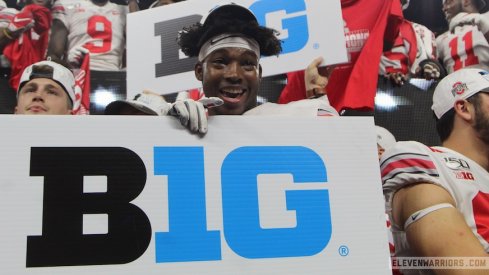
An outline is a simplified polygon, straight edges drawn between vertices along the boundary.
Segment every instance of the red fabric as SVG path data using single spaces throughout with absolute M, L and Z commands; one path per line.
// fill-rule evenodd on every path
M 350 63 L 338 65 L 333 71 L 326 88 L 331 105 L 339 111 L 346 109 L 361 109 L 372 110 L 374 106 L 374 99 L 377 88 L 378 68 L 383 48 L 383 42 L 387 41 L 392 44 L 399 30 L 399 25 L 402 20 L 402 9 L 398 0 L 342 0 L 342 12 L 345 23 L 345 35 L 347 42 L 347 47 L 350 57 Z M 303 71 L 287 73 L 288 83 L 280 95 L 279 104 L 304 99 L 306 95 Z
M 88 115 L 90 108 L 90 92 L 91 88 L 90 83 L 90 55 L 86 54 L 81 65 L 79 70 L 75 77 L 75 95 L 76 99 L 73 106 L 73 115 Z
M 409 44 L 409 52 L 407 52 L 407 56 L 404 52 L 393 51 L 389 50 L 384 52 L 384 56 L 391 60 L 395 60 L 399 61 L 400 66 L 399 68 L 393 67 L 386 67 L 385 69 L 387 73 L 393 73 L 400 72 L 407 75 L 409 73 L 410 67 L 415 61 L 417 53 L 417 44 L 416 35 L 411 22 L 404 19 L 400 26 L 399 33 L 394 42 L 394 47 L 399 47 L 406 48 L 405 43 Z
M 388 174 L 393 170 L 396 169 L 400 169 L 410 167 L 415 167 L 419 170 L 433 170 L 436 169 L 435 165 L 432 161 L 419 158 L 404 158 L 397 161 L 389 163 L 390 164 L 383 168 L 381 172 L 381 176 L 384 177 Z M 430 172 L 428 171 L 425 173 L 430 174 Z
M 187 91 L 188 93 L 188 98 L 197 101 L 203 97 L 203 94 L 201 90 L 199 89 L 192 89 Z
M 477 227 L 477 233 L 482 236 L 485 240 L 489 242 L 489 194 L 481 192 L 479 192 L 472 201 L 472 204 L 475 222 Z
M 49 9 L 45 7 L 33 4 L 27 6 L 20 12 L 25 13 L 31 12 L 36 23 L 32 29 L 25 32 L 17 39 L 13 41 L 5 47 L 3 54 L 8 58 L 11 63 L 11 75 L 9 81 L 10 85 L 16 90 L 17 90 L 21 75 L 24 69 L 31 64 L 45 59 L 48 44 L 49 34 L 49 30 L 51 26 L 52 17 Z
M 417 52 L 417 43 L 416 34 L 414 29 L 412 23 L 406 20 L 404 20 L 400 27 L 400 32 L 404 40 L 407 40 L 410 46 L 409 52 L 408 53 L 409 59 L 409 63 L 410 65 L 414 63 L 416 58 Z

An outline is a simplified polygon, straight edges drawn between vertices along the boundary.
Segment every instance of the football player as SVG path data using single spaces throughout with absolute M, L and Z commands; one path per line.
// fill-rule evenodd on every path
M 52 18 L 50 9 L 52 5 L 53 0 L 28 0 L 24 1 L 19 1 L 18 4 L 23 7 L 21 11 L 11 8 L 4 8 L 0 10 L 0 49 L 10 65 L 11 70 L 9 84 L 16 91 L 22 73 L 25 68 L 33 63 L 44 60 L 48 43 L 50 26 Z
M 489 37 L 489 13 L 483 13 L 488 11 L 489 6 L 485 0 L 443 0 L 443 11 L 449 24 L 449 30 L 436 38 L 438 57 L 442 62 L 444 67 L 448 73 L 456 71 L 463 68 L 481 64 L 489 67 L 489 46 L 487 38 Z
M 53 7 L 53 23 L 48 51 L 48 56 L 54 61 L 64 64 L 73 68 L 78 68 L 81 64 L 85 54 L 90 53 L 90 70 L 107 71 L 120 71 L 123 67 L 123 56 L 125 52 L 125 38 L 126 18 L 127 12 L 137 11 L 137 0 L 128 0 L 128 6 L 114 4 L 107 0 L 83 0 L 79 1 L 69 0 L 58 0 Z
M 67 115 L 72 114 L 73 103 L 75 102 L 75 94 L 74 89 L 75 81 L 74 76 L 69 69 L 57 63 L 50 61 L 41 61 L 31 65 L 24 70 L 19 85 L 17 100 L 17 104 L 15 108 L 15 114 L 46 115 Z
M 489 250 L 489 222 L 487 208 L 489 201 L 489 119 L 489 71 L 473 68 L 463 68 L 442 79 L 434 91 L 432 109 L 437 120 L 437 128 L 443 147 L 430 147 L 414 141 L 399 142 L 391 149 L 385 152 L 381 159 L 381 169 L 386 208 L 390 218 L 396 253 L 396 257 L 487 257 Z M 409 274 L 486 274 L 487 270 L 411 270 Z

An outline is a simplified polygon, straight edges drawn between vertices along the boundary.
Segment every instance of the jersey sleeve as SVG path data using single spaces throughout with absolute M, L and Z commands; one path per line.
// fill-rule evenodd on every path
M 416 56 L 412 65 L 411 68 L 412 73 L 415 73 L 417 69 L 423 61 L 428 60 L 437 60 L 436 44 L 435 40 L 435 36 L 433 32 L 426 27 L 422 25 L 416 23 L 412 23 L 413 28 L 416 36 L 416 41 L 417 49 Z
M 10 8 L 5 8 L 0 11 L 0 28 L 7 28 L 10 22 L 13 18 L 18 12 L 16 9 Z
M 431 154 L 429 153 L 430 149 L 421 143 L 409 141 L 407 142 L 397 142 L 395 146 L 385 152 L 382 156 L 380 164 L 381 174 L 386 206 L 386 211 L 390 216 L 392 209 L 391 205 L 393 196 L 398 190 L 409 185 L 419 183 L 431 183 L 442 186 L 440 179 L 440 175 Z
M 285 104 L 294 101 L 300 100 L 306 98 L 305 84 L 304 75 L 304 71 L 293 72 L 287 73 L 287 84 L 282 91 L 278 100 L 279 104 Z
M 396 42 L 392 49 L 383 52 L 381 56 L 379 67 L 379 75 L 383 75 L 400 72 L 404 74 L 408 74 L 408 61 L 407 50 L 402 42 L 402 38 L 399 38 L 400 42 L 396 40 Z
M 27 12 L 32 13 L 33 17 L 35 21 L 34 30 L 39 34 L 50 30 L 52 18 L 51 13 L 51 11 L 47 8 L 46 7 L 34 4 L 29 4 L 24 7 L 21 12 Z
M 389 16 L 388 15 L 386 27 L 384 35 L 384 41 L 388 44 L 392 44 L 395 42 L 396 38 L 398 35 L 400 27 L 404 19 L 401 6 L 400 1 L 392 1 L 391 4 Z
M 58 0 L 57 2 L 56 0 L 51 10 L 52 12 L 52 16 L 53 20 L 56 19 L 61 21 L 67 28 L 69 27 L 68 24 L 67 20 L 68 4 L 65 0 Z

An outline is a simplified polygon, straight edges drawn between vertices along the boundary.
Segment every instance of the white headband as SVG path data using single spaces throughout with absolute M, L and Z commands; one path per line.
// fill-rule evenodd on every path
M 203 61 L 208 55 L 217 50 L 223 48 L 231 47 L 238 48 L 243 48 L 252 51 L 260 58 L 260 48 L 258 42 L 255 40 L 244 36 L 240 34 L 225 33 L 218 35 L 207 40 L 202 46 L 199 52 L 198 58 L 199 62 Z

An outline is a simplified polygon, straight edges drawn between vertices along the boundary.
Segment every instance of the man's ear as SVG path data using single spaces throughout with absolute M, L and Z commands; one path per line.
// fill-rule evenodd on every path
M 203 79 L 203 63 L 199 62 L 197 63 L 196 63 L 194 67 L 194 71 L 196 78 L 200 81 L 204 80 Z
M 457 100 L 454 105 L 454 109 L 457 115 L 461 117 L 463 119 L 467 121 L 471 121 L 469 120 L 473 119 L 474 113 L 474 109 L 473 105 L 466 100 Z
M 259 65 L 259 69 L 258 67 L 259 73 L 258 71 L 259 75 L 259 79 L 261 80 L 262 76 L 262 67 L 260 63 Z

